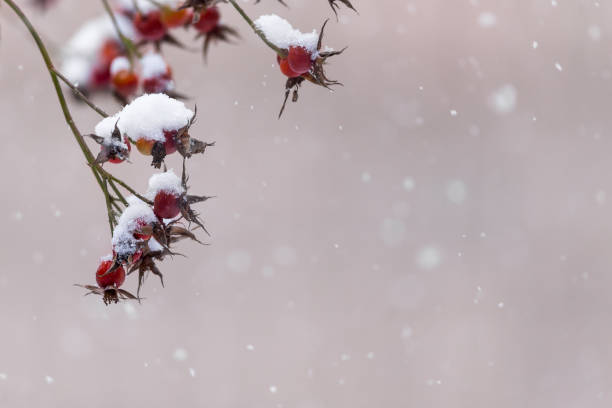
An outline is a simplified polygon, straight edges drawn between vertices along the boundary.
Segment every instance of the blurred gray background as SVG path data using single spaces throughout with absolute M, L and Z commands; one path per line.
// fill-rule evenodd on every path
M 328 66 L 329 76 L 346 84 L 334 93 L 304 85 L 299 103 L 290 105 L 281 121 L 276 119 L 285 85 L 272 54 L 228 6 L 222 6 L 223 20 L 241 31 L 239 44 L 212 47 L 207 66 L 199 54 L 166 48 L 180 90 L 192 96 L 200 114 L 192 135 L 218 144 L 205 155 L 189 161 L 193 193 L 219 196 L 199 207 L 213 236 L 207 248 L 186 242 L 179 249 L 190 257 L 165 261 L 166 289 L 152 276 L 142 291 L 147 301 L 105 307 L 99 298 L 87 297 L 72 283 L 93 283 L 98 257 L 109 252 L 109 234 L 103 198 L 63 120 L 48 75 L 28 34 L 6 7 L 0 7 L 0 97 L 2 181 L 0 255 L 0 407 L 241 407 L 305 408 L 360 407 L 610 407 L 612 397 L 611 265 L 612 261 L 612 140 L 609 102 L 612 94 L 612 4 L 588 0 L 448 0 L 378 1 L 354 0 L 360 15 L 341 9 L 339 23 L 330 21 L 326 44 L 349 49 Z M 23 5 L 59 59 L 58 47 L 88 18 L 102 13 L 101 3 L 63 0 L 45 15 Z M 332 13 L 324 0 L 289 0 L 290 10 L 268 0 L 244 6 L 251 16 L 276 12 L 304 31 L 317 27 Z M 147 159 L 134 153 L 132 163 L 111 168 L 143 192 L 151 171 Z M 83 134 L 91 132 L 98 118 L 84 106 L 72 103 L 74 115 Z M 118 109 L 112 99 L 96 97 L 109 112 Z M 178 170 L 181 162 L 173 155 L 168 164 Z M 133 276 L 125 288 L 135 289 Z

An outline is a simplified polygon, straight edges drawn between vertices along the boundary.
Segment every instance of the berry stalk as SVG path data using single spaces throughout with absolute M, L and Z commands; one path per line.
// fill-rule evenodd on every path
M 282 58 L 287 58 L 287 52 L 281 49 L 269 41 L 266 37 L 263 32 L 258 29 L 252 20 L 241 7 L 237 4 L 235 0 L 228 0 L 241 16 L 249 25 L 258 36 L 263 40 L 265 44 L 273 50 Z
M 120 40 L 125 48 L 127 52 L 130 63 L 132 63 L 134 57 L 139 58 L 142 56 L 138 51 L 133 42 L 122 33 L 119 26 L 115 16 L 107 0 L 102 0 L 105 9 L 110 18 Z

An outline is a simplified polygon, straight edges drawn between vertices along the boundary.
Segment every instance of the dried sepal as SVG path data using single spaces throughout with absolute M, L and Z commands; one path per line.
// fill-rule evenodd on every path
M 154 143 L 151 151 L 152 161 L 151 165 L 155 168 L 159 169 L 164 161 L 166 154 L 166 149 L 164 143 L 158 141 Z
M 231 27 L 219 23 L 216 27 L 207 33 L 200 33 L 195 37 L 198 38 L 203 36 L 204 38 L 202 51 L 204 60 L 206 63 L 209 48 L 211 43 L 224 42 L 231 43 L 231 37 L 240 38 L 238 31 Z
M 75 286 L 81 287 L 89 291 L 85 295 L 90 295 L 92 294 L 102 296 L 103 301 L 106 306 L 112 303 L 117 303 L 122 300 L 137 300 L 140 302 L 141 298 L 132 294 L 126 290 L 112 287 L 104 288 L 100 288 L 99 286 L 89 285 L 85 285 L 75 284 Z
M 219 3 L 227 1 L 225 0 L 187 0 L 177 9 L 180 10 L 187 8 L 192 7 L 194 11 L 192 22 L 194 24 L 198 22 L 200 18 L 202 11 L 209 7 L 211 7 Z
M 88 134 L 83 136 L 89 137 L 102 147 L 95 161 L 95 163 L 102 164 L 110 160 L 116 160 L 125 161 L 129 159 L 129 151 L 118 127 L 118 121 L 117 121 L 111 134 L 110 139 L 104 138 L 94 134 Z
M 299 94 L 298 92 L 299 88 L 305 79 L 304 77 L 297 77 L 295 78 L 289 78 L 286 82 L 285 87 L 285 91 L 284 100 L 280 110 L 278 118 L 280 119 L 286 107 L 287 102 L 290 95 L 293 91 L 292 102 L 297 102 L 299 98 Z
M 318 55 L 310 72 L 304 75 L 305 79 L 306 79 L 313 83 L 324 87 L 330 89 L 331 86 L 336 85 L 342 85 L 339 81 L 331 80 L 325 75 L 324 66 L 328 58 L 342 54 L 346 49 L 346 47 L 338 51 L 321 51 L 324 34 L 326 26 L 329 20 L 326 20 L 323 25 L 320 32 L 317 47 Z
M 197 113 L 197 106 L 196 106 L 192 117 L 188 123 L 182 128 L 178 130 L 175 136 L 176 149 L 183 158 L 188 158 L 195 154 L 203 154 L 207 147 L 211 147 L 215 145 L 215 142 L 207 143 L 209 142 L 203 142 L 190 136 L 189 130 L 195 121 Z
M 354 8 L 354 7 L 349 0 L 328 0 L 331 8 L 336 16 L 337 19 L 338 17 L 338 11 L 340 7 L 340 5 L 336 2 L 339 1 L 349 8 L 356 12 L 358 11 Z
M 180 198 L 179 207 L 182 216 L 189 224 L 194 223 L 200 227 L 210 236 L 209 233 L 198 216 L 200 215 L 191 208 L 191 204 L 205 201 L 213 197 L 201 196 L 187 195 L 188 188 L 187 183 L 189 178 L 186 171 L 186 161 L 184 157 L 182 168 L 182 174 L 181 178 L 184 191 Z
M 162 287 L 164 287 L 163 275 L 155 263 L 155 259 L 162 260 L 165 254 L 161 251 L 154 252 L 150 252 L 144 255 L 138 262 L 133 265 L 128 272 L 128 275 L 138 270 L 138 281 L 137 296 L 140 297 L 140 291 L 145 279 L 147 273 L 150 272 L 159 277 L 161 282 Z

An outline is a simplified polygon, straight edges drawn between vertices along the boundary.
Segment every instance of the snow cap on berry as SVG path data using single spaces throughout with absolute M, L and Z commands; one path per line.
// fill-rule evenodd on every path
M 112 243 L 114 249 L 118 256 L 128 254 L 132 254 L 136 251 L 139 240 L 134 238 L 134 234 L 142 225 L 142 221 L 146 224 L 151 224 L 156 223 L 157 219 L 152 210 L 147 204 L 137 199 L 130 198 L 128 207 L 123 211 L 113 232 Z
M 166 138 L 163 131 L 169 131 L 178 130 L 189 124 L 194 114 L 194 112 L 187 108 L 184 103 L 168 96 L 164 94 L 146 94 L 137 98 L 123 108 L 119 115 L 120 120 L 118 125 L 123 135 L 127 136 L 133 140 L 137 140 L 141 139 L 164 142 Z
M 298 30 L 293 28 L 291 24 L 286 20 L 276 15 L 272 14 L 270 15 L 262 15 L 255 21 L 255 25 L 259 31 L 261 31 L 269 41 L 279 48 L 287 50 L 292 46 L 297 47 L 302 47 L 311 53 L 311 58 L 316 60 L 317 52 L 317 47 L 319 36 L 315 29 L 310 33 L 303 33 Z
M 98 55 L 105 42 L 110 39 L 114 39 L 118 40 L 117 32 L 109 16 L 106 14 L 88 21 L 72 36 L 63 50 L 64 59 L 62 64 L 61 71 L 72 82 L 85 87 L 89 85 L 91 74 L 97 62 Z M 135 39 L 135 32 L 131 20 L 120 14 L 116 14 L 115 16 L 122 34 L 131 39 Z
M 122 71 L 131 71 L 131 66 L 130 62 L 128 58 L 124 56 L 120 56 L 113 59 L 113 60 L 110 67 L 110 74 L 113 76 Z
M 168 66 L 166 62 L 160 54 L 155 52 L 151 52 L 144 55 L 140 60 L 142 70 L 141 75 L 143 79 L 156 78 L 168 74 Z
M 181 179 L 171 169 L 165 172 L 152 175 L 149 180 L 147 195 L 147 198 L 153 200 L 158 192 L 162 191 L 173 194 L 178 196 L 185 192 L 185 189 L 183 188 Z
M 128 147 L 123 138 L 120 140 L 116 140 L 112 138 L 112 134 L 115 128 L 115 125 L 118 124 L 119 115 L 118 114 L 105 118 L 98 123 L 95 127 L 94 132 L 97 136 L 104 138 L 104 145 L 110 147 L 114 146 L 120 149 L 128 151 Z

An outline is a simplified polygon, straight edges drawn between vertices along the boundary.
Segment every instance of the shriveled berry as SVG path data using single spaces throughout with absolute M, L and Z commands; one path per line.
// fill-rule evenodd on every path
M 161 12 L 158 10 L 154 10 L 144 15 L 140 13 L 136 13 L 134 16 L 133 21 L 134 26 L 142 38 L 149 41 L 159 41 L 166 33 L 166 28 L 161 20 Z
M 154 200 L 154 206 L 153 210 L 155 215 L 160 218 L 164 219 L 168 219 L 176 217 L 180 212 L 179 201 L 179 197 L 171 192 L 167 192 L 162 190 L 157 193 Z
M 201 33 L 206 34 L 210 32 L 217 27 L 220 19 L 220 13 L 216 6 L 207 8 L 201 13 L 200 18 L 193 26 Z
M 100 264 L 97 270 L 96 275 L 96 280 L 100 288 L 105 288 L 110 286 L 118 288 L 124 283 L 125 279 L 125 270 L 121 265 L 111 272 L 107 274 L 105 273 L 110 270 L 114 263 L 113 260 L 103 260 Z
M 312 55 L 306 48 L 299 46 L 291 46 L 289 49 L 287 58 L 288 64 L 292 71 L 301 75 L 306 73 L 310 71 L 312 64 Z

